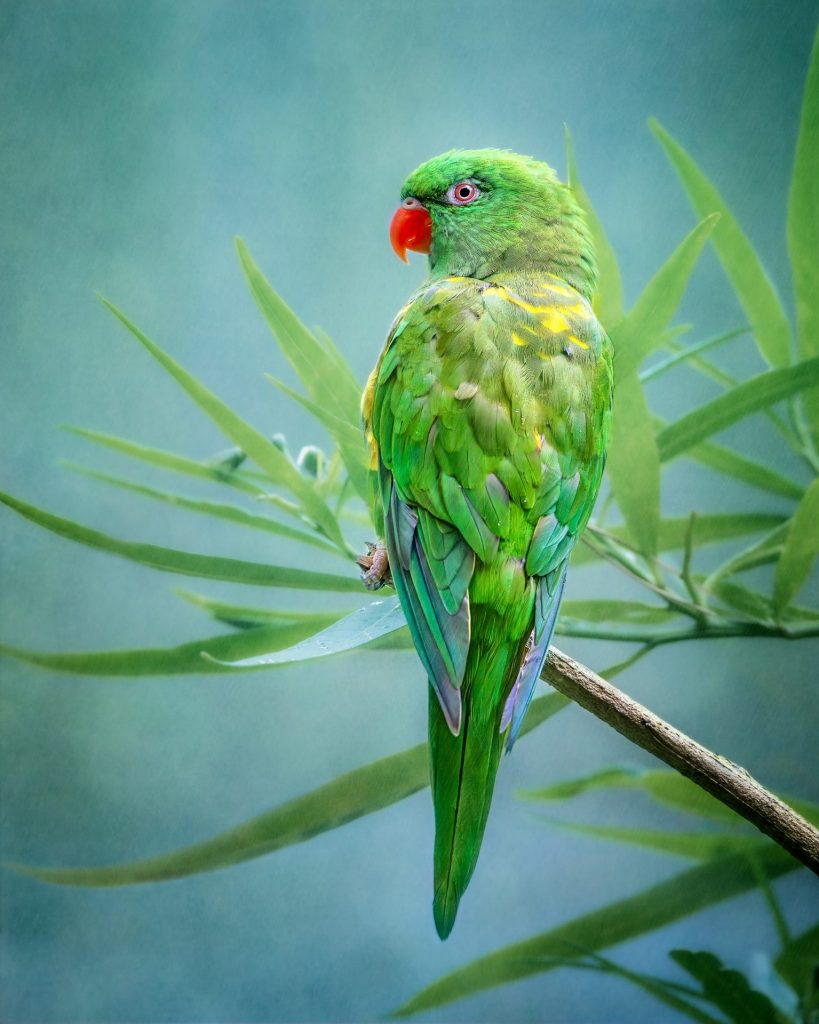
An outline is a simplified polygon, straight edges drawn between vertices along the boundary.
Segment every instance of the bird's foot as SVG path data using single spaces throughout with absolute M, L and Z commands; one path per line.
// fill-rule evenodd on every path
M 356 562 L 362 570 L 361 579 L 367 589 L 373 591 L 377 590 L 386 584 L 392 584 L 392 578 L 386 548 L 383 542 L 379 541 L 375 544 L 367 542 L 367 551 L 356 559 Z

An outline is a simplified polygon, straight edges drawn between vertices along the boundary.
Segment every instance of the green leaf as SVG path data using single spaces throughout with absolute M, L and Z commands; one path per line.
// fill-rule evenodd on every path
M 699 865 L 625 899 L 613 903 L 528 939 L 518 942 L 475 960 L 432 983 L 394 1012 L 396 1016 L 405 1017 L 474 995 L 482 991 L 553 969 L 543 959 L 565 956 L 567 948 L 598 951 L 647 933 L 756 887 L 758 878 L 745 854 L 735 854 Z M 799 864 L 772 843 L 760 850 L 758 860 L 768 877 L 775 878 L 796 869 Z
M 607 468 L 613 492 L 632 537 L 643 554 L 654 555 L 657 550 L 660 510 L 660 460 L 651 417 L 641 385 L 635 371 L 621 379 L 615 390 L 612 430 L 607 459 Z
M 40 868 L 14 864 L 13 869 L 42 881 L 64 885 L 104 887 L 163 881 L 216 870 L 269 854 L 279 849 L 306 841 L 320 834 L 387 807 L 428 786 L 428 755 L 425 743 L 354 770 L 312 791 L 207 840 L 189 845 L 168 853 L 125 864 L 94 868 Z
M 748 836 L 724 833 L 684 832 L 673 830 L 659 830 L 613 826 L 598 826 L 552 819 L 541 819 L 553 826 L 597 839 L 608 840 L 637 846 L 659 852 L 681 857 L 702 860 L 708 860 L 742 851 L 752 851 L 766 844 L 767 840 Z
M 676 772 L 661 769 L 643 770 L 624 767 L 606 769 L 589 775 L 562 781 L 545 788 L 531 791 L 523 791 L 520 795 L 526 799 L 541 801 L 565 800 L 597 789 L 620 788 L 641 790 L 657 802 L 695 815 L 722 821 L 739 822 L 741 818 L 722 803 L 689 780 Z
M 816 973 L 819 968 L 819 922 L 791 941 L 780 953 L 775 962 L 776 970 L 798 995 L 815 992 L 819 987 L 819 974 Z
M 769 530 L 785 522 L 787 517 L 783 515 L 756 513 L 698 514 L 694 528 L 694 542 L 696 546 L 713 543 L 717 543 Z M 689 524 L 689 516 L 660 519 L 657 549 L 662 551 L 684 548 Z M 584 543 L 576 546 L 571 557 L 572 566 L 584 564 L 600 559 L 600 555 Z M 607 531 L 619 540 L 626 541 L 629 535 L 625 527 L 618 524 Z
M 179 588 L 174 588 L 177 596 L 200 608 L 217 620 L 238 628 L 253 628 L 258 626 L 281 625 L 288 623 L 309 623 L 313 627 L 311 632 L 315 632 L 346 614 L 346 611 L 311 612 L 277 608 L 262 608 L 242 606 L 218 600 Z
M 301 322 L 271 286 L 253 260 L 244 242 L 237 238 L 236 245 L 242 269 L 254 298 L 281 350 L 293 367 L 314 402 L 354 427 L 359 426 L 361 389 L 348 366 L 341 359 L 335 346 L 327 350 Z
M 740 382 L 739 378 L 728 373 L 701 355 L 691 356 L 690 362 L 693 369 L 719 384 L 723 389 L 728 390 L 735 388 Z M 795 432 L 782 418 L 778 413 L 770 408 L 762 409 L 762 414 L 766 416 L 787 441 L 792 449 L 801 450 L 802 442 Z M 673 339 L 666 342 L 670 348 L 679 352 L 680 348 Z
M 567 125 L 565 131 L 567 158 L 567 173 L 568 183 L 584 213 L 596 252 L 599 274 L 599 282 L 594 304 L 597 316 L 608 332 L 623 319 L 623 307 L 622 286 L 619 268 L 616 256 L 593 206 L 578 177 L 572 141 Z
M 804 488 L 788 477 L 762 464 L 738 454 L 729 448 L 709 441 L 703 441 L 684 452 L 686 456 L 725 475 L 731 476 L 751 486 L 791 499 L 801 499 Z
M 819 133 L 816 128 L 819 123 L 819 32 L 814 42 L 804 95 L 788 209 L 787 238 L 795 291 L 797 333 L 799 350 L 803 358 L 819 355 L 819 246 Z M 815 437 L 819 439 L 819 391 L 813 391 L 805 397 Z
M 233 487 L 255 496 L 265 495 L 265 489 L 250 478 L 248 474 L 211 465 L 161 450 L 144 446 L 120 437 L 73 426 L 65 426 L 65 430 L 76 435 L 128 456 L 158 467 Z
M 0 502 L 36 524 L 58 535 L 96 549 L 108 552 L 162 571 L 262 586 L 361 593 L 361 582 L 353 576 L 342 576 L 201 554 L 136 542 L 120 540 L 72 521 L 41 510 L 0 491 Z
M 267 516 L 251 513 L 238 506 L 204 500 L 195 499 L 165 491 L 69 462 L 62 462 L 65 467 L 96 480 L 176 507 L 232 522 L 236 524 L 287 537 L 295 541 L 312 545 L 335 554 L 339 554 L 338 549 L 318 535 L 283 524 Z
M 231 662 L 232 668 L 257 668 L 261 666 L 288 663 L 331 656 L 357 648 L 406 627 L 406 619 L 397 597 L 372 602 L 368 605 L 353 612 L 314 635 L 285 650 L 278 650 Z
M 759 541 L 738 553 L 724 562 L 704 580 L 703 589 L 709 591 L 720 580 L 726 577 L 756 568 L 778 560 L 782 550 L 789 527 L 788 523 L 780 525 L 767 534 Z
M 325 613 L 318 624 L 309 621 L 280 623 L 221 636 L 192 641 L 175 647 L 163 648 L 61 653 L 34 651 L 0 643 L 0 653 L 49 669 L 88 676 L 131 677 L 163 675 L 223 673 L 233 671 L 230 661 L 288 648 L 313 634 L 316 630 L 340 617 L 340 613 Z
M 694 991 L 664 979 L 642 973 L 630 971 L 603 957 L 591 954 L 588 960 L 566 960 L 562 962 L 554 958 L 550 958 L 549 965 L 555 967 L 565 966 L 569 968 L 593 970 L 603 973 L 613 974 L 644 990 L 662 1002 L 701 1024 L 723 1024 L 684 997 L 698 995 Z
M 337 446 L 339 454 L 354 488 L 365 503 L 369 502 L 371 491 L 369 480 L 368 462 L 363 432 L 360 426 L 353 426 L 291 388 L 270 374 L 266 374 L 267 379 L 283 392 L 307 409 L 319 422 L 323 424 Z
M 712 582 L 709 593 L 723 602 L 733 614 L 737 614 L 754 622 L 768 623 L 773 620 L 772 602 L 760 593 L 734 580 L 718 579 Z
M 406 750 L 358 768 L 306 794 L 207 840 L 161 855 L 121 865 L 92 868 L 44 868 L 18 864 L 6 865 L 39 880 L 56 884 L 98 887 L 116 886 L 170 880 L 231 866 L 307 840 L 399 802 L 429 785 L 428 750 L 425 742 Z M 569 703 L 562 695 L 552 694 L 533 701 L 521 735 L 531 731 Z
M 561 604 L 560 613 L 561 617 L 593 623 L 613 621 L 633 624 L 662 625 L 677 617 L 677 613 L 663 606 L 649 604 L 641 602 L 609 599 L 586 599 L 582 600 L 564 600 Z
M 642 770 L 626 767 L 613 767 L 589 775 L 561 781 L 542 789 L 521 791 L 518 795 L 527 800 L 543 801 L 566 800 L 593 790 L 613 788 L 623 788 L 643 791 L 657 802 L 694 815 L 722 822 L 742 823 L 741 817 L 720 801 L 677 772 L 663 769 Z M 787 803 L 810 822 L 819 824 L 819 806 L 787 796 L 781 796 Z
M 707 217 L 691 231 L 649 282 L 623 321 L 612 330 L 611 334 L 615 355 L 615 379 L 617 386 L 637 370 L 646 357 L 661 343 L 663 333 L 679 304 L 704 246 L 716 226 L 719 216 L 712 215 Z
M 789 363 L 791 335 L 790 325 L 774 288 L 752 246 L 715 188 L 680 144 L 655 120 L 650 119 L 649 125 L 681 180 L 695 210 L 700 217 L 715 213 L 720 213 L 720 220 L 713 234 L 714 247 L 748 320 L 762 355 L 771 365 L 782 367 Z
M 182 387 L 221 430 L 267 473 L 272 482 L 288 489 L 301 504 L 305 512 L 327 536 L 346 552 L 346 545 L 335 518 L 317 491 L 314 483 L 302 475 L 284 453 L 201 384 L 127 319 L 124 314 L 105 299 L 105 305 Z
M 796 511 L 787 535 L 783 552 L 776 566 L 773 591 L 773 606 L 775 614 L 781 613 L 797 595 L 808 578 L 819 550 L 819 479 L 816 479 L 807 490 Z
M 669 425 L 660 432 L 657 439 L 662 461 L 666 461 L 681 454 L 707 438 L 749 415 L 767 408 L 782 400 L 819 383 L 819 356 L 791 367 L 769 370 L 747 380 Z
M 695 359 L 704 352 L 727 341 L 748 333 L 749 328 L 741 327 L 712 337 L 690 346 L 681 349 L 662 361 L 645 370 L 641 371 L 639 375 L 641 382 L 645 383 L 690 360 Z
M 679 949 L 670 952 L 671 958 L 702 984 L 704 996 L 735 1024 L 781 1024 L 781 1020 L 772 1002 L 763 994 L 751 988 L 746 978 L 740 972 L 725 968 L 717 956 L 709 952 L 695 952 Z

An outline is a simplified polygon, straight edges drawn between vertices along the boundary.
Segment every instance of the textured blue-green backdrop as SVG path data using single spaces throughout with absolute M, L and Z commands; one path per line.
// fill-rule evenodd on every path
M 502 146 L 537 155 L 564 171 L 563 124 L 572 128 L 581 174 L 620 256 L 629 301 L 693 223 L 692 213 L 644 122 L 653 113 L 690 148 L 723 191 L 790 303 L 784 239 L 785 203 L 804 77 L 818 5 L 705 0 L 556 3 L 551 0 L 417 2 L 204 0 L 5 0 L 0 9 L 0 247 L 2 487 L 121 536 L 252 558 L 286 561 L 291 553 L 262 534 L 244 536 L 106 491 L 57 466 L 59 456 L 121 467 L 57 427 L 73 422 L 202 457 L 225 446 L 217 432 L 96 302 L 95 291 L 112 299 L 179 359 L 262 429 L 284 431 L 295 445 L 323 440 L 306 416 L 263 381 L 263 370 L 290 377 L 242 283 L 232 237 L 241 234 L 275 285 L 305 320 L 329 329 L 363 380 L 392 316 L 423 272 L 395 261 L 386 227 L 404 175 L 421 160 L 451 146 Z M 57 889 L 3 873 L 0 1017 L 5 1021 L 355 1021 L 380 1016 L 447 969 L 675 872 L 679 862 L 547 829 L 513 791 L 641 757 L 603 726 L 573 708 L 519 747 L 504 764 L 482 858 L 450 942 L 438 943 L 430 913 L 432 821 L 428 793 L 310 842 L 228 871 L 159 886 L 107 891 Z M 206 836 L 370 760 L 419 741 L 425 733 L 426 681 L 409 652 L 316 663 L 247 679 L 87 680 L 2 662 L 2 835 L 4 859 L 53 864 L 102 863 L 146 855 Z M 806 687 L 816 647 L 726 641 L 659 652 L 622 680 L 631 693 L 776 787 L 817 799 L 813 723 L 819 709 Z M 214 629 L 172 592 L 178 580 L 58 540 L 3 513 L 1 639 L 53 650 L 172 644 Z M 442 1021 L 651 1022 L 676 1019 L 636 990 L 586 974 L 561 972 L 489 993 L 431 1016 Z M 758 893 L 622 948 L 622 961 L 661 973 L 672 946 L 714 949 L 739 968 L 777 944 Z M 681 313 L 703 335 L 742 322 L 715 259 L 706 254 Z M 705 471 L 679 466 L 666 476 L 665 510 L 765 504 L 757 493 L 727 488 Z M 802 873 L 778 886 L 795 928 L 809 922 L 815 891 Z M 650 396 L 671 415 L 712 391 L 690 374 Z M 589 796 L 566 814 L 616 823 L 635 800 Z M 565 646 L 599 668 L 618 658 L 613 645 L 574 642 Z M 571 580 L 570 593 L 602 592 L 614 577 L 588 569 Z M 749 451 L 764 444 L 753 422 L 732 434 Z M 739 371 L 757 366 L 747 345 L 723 356 Z M 202 592 L 231 596 L 231 587 L 200 584 Z

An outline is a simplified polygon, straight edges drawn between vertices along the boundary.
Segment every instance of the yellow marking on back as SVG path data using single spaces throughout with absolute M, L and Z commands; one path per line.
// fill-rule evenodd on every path
M 577 294 L 573 290 L 565 286 L 558 284 L 550 284 L 545 286 L 545 290 L 538 291 L 536 294 L 545 294 L 546 291 L 569 298 L 573 297 Z
M 512 332 L 511 337 L 515 345 L 522 347 L 527 345 L 528 343 L 525 339 L 521 338 L 516 332 Z
M 585 342 L 580 339 L 576 336 L 570 333 L 569 337 L 569 341 L 585 349 L 589 349 L 589 345 Z
M 590 318 L 590 312 L 586 304 L 581 301 L 570 307 L 564 307 L 566 312 L 573 314 L 579 318 L 586 320 Z

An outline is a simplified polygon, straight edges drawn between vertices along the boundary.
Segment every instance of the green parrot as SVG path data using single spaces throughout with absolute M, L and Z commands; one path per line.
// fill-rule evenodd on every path
M 418 653 L 429 677 L 429 743 L 435 822 L 433 918 L 441 940 L 448 936 L 477 861 L 502 750 L 509 751 L 519 733 L 554 631 L 570 553 L 591 514 L 604 470 L 612 401 L 612 349 L 591 305 L 598 275 L 589 232 L 573 193 L 546 164 L 504 150 L 452 150 L 423 164 L 406 179 L 391 227 L 391 243 L 403 260 L 407 249 L 428 253 L 430 274 L 398 314 L 364 392 L 362 409 L 376 491 L 376 525 L 384 541 L 366 562 L 365 584 L 378 586 L 388 566 Z

